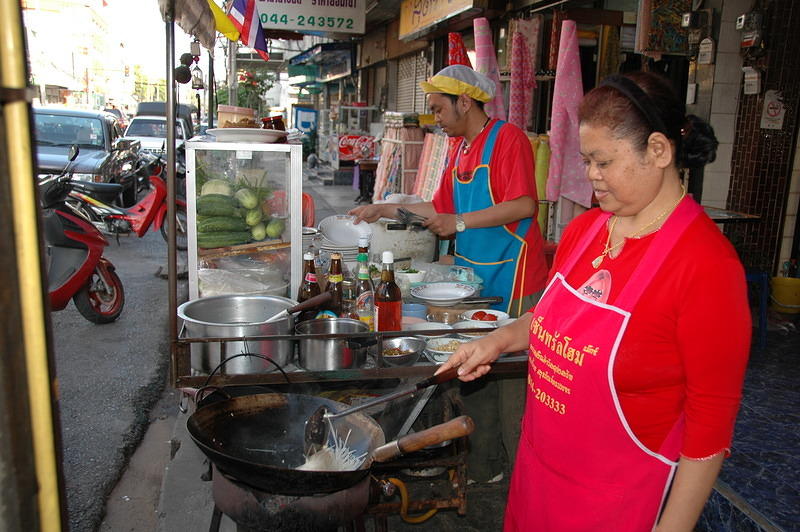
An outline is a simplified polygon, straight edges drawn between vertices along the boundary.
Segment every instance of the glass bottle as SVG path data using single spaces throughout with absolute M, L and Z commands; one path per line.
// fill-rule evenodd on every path
M 342 266 L 342 258 L 340 253 L 332 253 L 330 257 L 330 263 L 326 291 L 332 293 L 332 299 L 326 304 L 325 309 L 329 311 L 336 317 L 340 316 L 342 309 L 342 285 L 343 281 Z
M 340 316 L 341 318 L 359 319 L 356 309 L 355 290 L 355 281 L 346 278 L 342 283 L 342 308 Z
M 368 325 L 370 331 L 375 331 L 375 313 L 374 290 L 369 272 L 368 253 L 366 250 L 362 252 L 361 242 L 359 243 L 358 266 L 358 276 L 355 289 L 356 295 L 356 312 L 359 319 Z
M 375 289 L 374 296 L 376 311 L 376 329 L 379 331 L 394 331 L 401 330 L 402 310 L 402 300 L 401 291 L 394 279 L 394 264 L 393 253 L 390 251 L 384 251 L 382 255 L 382 263 L 381 280 Z
M 321 293 L 321 290 L 317 279 L 316 272 L 314 254 L 306 252 L 303 256 L 304 262 L 303 279 L 299 288 L 297 298 L 298 303 L 302 302 Z M 298 317 L 298 321 L 304 321 L 308 319 L 313 319 L 316 314 L 316 310 L 303 311 Z

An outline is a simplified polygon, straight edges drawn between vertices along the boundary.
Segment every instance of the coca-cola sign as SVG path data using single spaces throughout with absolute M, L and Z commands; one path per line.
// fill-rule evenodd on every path
M 375 150 L 375 137 L 367 135 L 341 135 L 339 138 L 338 150 L 340 160 L 355 161 L 353 160 L 373 158 Z

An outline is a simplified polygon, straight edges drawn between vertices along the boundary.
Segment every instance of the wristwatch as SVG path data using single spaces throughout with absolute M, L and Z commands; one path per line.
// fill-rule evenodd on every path
M 461 214 L 456 214 L 456 231 L 459 232 L 464 232 L 467 228 L 464 220 Z

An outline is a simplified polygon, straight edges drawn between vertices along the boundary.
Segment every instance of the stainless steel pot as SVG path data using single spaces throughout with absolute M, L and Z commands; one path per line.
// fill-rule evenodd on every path
M 291 316 L 269 324 L 263 322 L 280 311 L 296 306 L 297 302 L 284 297 L 275 296 L 224 295 L 192 300 L 180 305 L 177 311 L 178 317 L 184 320 L 188 336 L 193 337 L 238 337 L 280 335 L 292 334 L 293 320 Z M 254 353 L 266 356 L 282 367 L 290 362 L 293 354 L 293 344 L 292 340 L 270 341 L 246 341 L 195 343 L 191 344 L 191 368 L 199 373 L 209 373 L 225 358 L 242 353 Z M 270 372 L 276 369 L 272 364 L 256 357 L 238 357 L 226 363 L 219 371 L 223 374 L 245 374 Z
M 299 350 L 298 354 L 299 366 L 310 371 L 318 371 L 356 368 L 362 366 L 366 359 L 367 347 L 357 340 L 348 338 L 320 339 L 301 337 L 299 341 Z M 305 320 L 294 327 L 297 335 L 364 333 L 369 331 L 368 325 L 358 320 L 343 318 Z

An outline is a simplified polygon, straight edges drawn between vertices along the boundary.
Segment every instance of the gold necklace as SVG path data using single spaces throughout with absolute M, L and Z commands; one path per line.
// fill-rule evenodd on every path
M 681 184 L 681 188 L 682 192 L 678 200 L 671 206 L 663 211 L 655 218 L 628 237 L 623 237 L 622 240 L 613 246 L 609 246 L 610 242 L 618 217 L 615 215 L 610 225 L 607 239 L 605 243 L 603 252 L 592 261 L 592 266 L 596 269 L 600 266 L 606 256 L 614 250 L 623 245 L 627 238 L 635 238 L 643 234 L 649 228 L 665 217 L 669 213 L 673 211 L 683 199 L 687 193 L 685 187 Z

